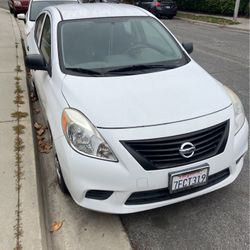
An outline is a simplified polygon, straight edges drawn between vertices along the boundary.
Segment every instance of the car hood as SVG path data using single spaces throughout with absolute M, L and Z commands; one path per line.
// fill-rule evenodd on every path
M 147 126 L 157 125 L 187 120 L 196 118 L 216 112 L 230 106 L 231 101 L 221 85 L 197 64 L 193 60 L 191 62 L 182 67 L 170 70 L 152 73 L 127 76 L 111 77 L 83 77 L 68 75 L 64 78 L 62 89 L 63 94 L 70 107 L 77 109 L 90 119 L 95 126 L 105 128 L 123 128 Z

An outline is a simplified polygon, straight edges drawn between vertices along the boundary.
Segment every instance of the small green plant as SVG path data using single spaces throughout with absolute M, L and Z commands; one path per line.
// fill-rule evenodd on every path
M 21 66 L 17 64 L 15 69 L 16 73 L 15 80 L 15 95 L 14 102 L 16 105 L 17 111 L 12 113 L 11 117 L 16 119 L 17 124 L 13 128 L 15 135 L 14 147 L 15 157 L 15 173 L 14 171 L 16 187 L 17 195 L 17 201 L 15 213 L 16 215 L 16 223 L 13 228 L 14 228 L 14 233 L 16 241 L 16 245 L 14 249 L 17 250 L 22 250 L 22 244 L 21 239 L 23 235 L 22 223 L 22 219 L 21 215 L 22 213 L 21 200 L 21 196 L 20 192 L 22 185 L 22 180 L 24 177 L 24 171 L 22 163 L 22 154 L 25 147 L 21 135 L 23 135 L 25 131 L 25 126 L 20 123 L 22 119 L 28 116 L 28 113 L 20 111 L 21 104 L 25 104 L 23 98 L 25 97 L 22 95 L 24 91 L 20 84 L 21 77 L 17 75 L 22 71 Z M 18 45 L 16 42 L 16 48 Z
M 187 11 L 198 12 L 213 14 L 219 14 L 224 15 L 233 16 L 235 4 L 235 0 L 176 0 L 177 4 L 179 10 Z M 239 14 L 245 16 L 249 16 L 249 0 L 241 0 L 240 3 Z
M 18 76 L 16 76 L 15 79 L 16 81 L 20 81 L 22 78 Z
M 15 111 L 17 112 L 13 112 L 11 115 L 11 117 L 21 120 L 20 119 L 26 118 L 28 115 L 28 113 L 27 112 Z
M 17 65 L 15 71 L 18 72 L 22 72 L 21 66 L 19 65 Z

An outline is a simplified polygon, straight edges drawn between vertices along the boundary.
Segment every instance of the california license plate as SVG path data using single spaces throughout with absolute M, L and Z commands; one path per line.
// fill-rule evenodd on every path
M 183 171 L 179 172 L 170 173 L 169 176 L 169 181 L 170 179 L 169 185 L 169 189 L 170 193 L 174 193 L 199 186 L 201 186 L 206 184 L 208 179 L 209 168 L 210 167 L 206 166 L 205 167 L 197 168 Z

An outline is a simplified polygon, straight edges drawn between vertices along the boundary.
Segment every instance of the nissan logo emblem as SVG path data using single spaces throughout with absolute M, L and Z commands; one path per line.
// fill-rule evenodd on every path
M 185 158 L 191 158 L 193 156 L 196 149 L 194 145 L 190 142 L 186 142 L 182 144 L 179 150 L 180 155 Z

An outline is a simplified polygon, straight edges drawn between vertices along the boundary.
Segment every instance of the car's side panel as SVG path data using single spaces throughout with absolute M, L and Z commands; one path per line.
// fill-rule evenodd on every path
M 34 80 L 43 110 L 47 120 L 50 126 L 53 138 L 55 139 L 63 135 L 61 127 L 61 115 L 64 108 L 68 106 L 61 92 L 61 84 L 64 78 L 64 74 L 60 74 L 56 68 L 58 67 L 57 48 L 57 41 L 56 43 L 57 35 L 56 33 L 57 29 L 53 27 L 57 22 L 57 18 L 51 22 L 51 45 L 52 43 L 51 50 L 51 75 L 46 71 L 34 71 L 33 76 L 34 76 Z M 40 40 L 37 45 L 36 42 L 34 50 L 37 53 L 41 53 L 40 49 L 36 46 L 40 46 Z M 51 18 L 51 14 L 47 12 L 47 16 Z M 34 38 L 34 31 L 33 36 Z

